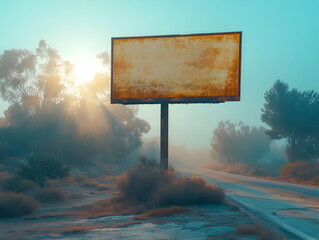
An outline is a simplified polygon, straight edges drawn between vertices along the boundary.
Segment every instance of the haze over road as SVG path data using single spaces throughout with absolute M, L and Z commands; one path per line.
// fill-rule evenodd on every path
M 226 189 L 227 196 L 242 205 L 249 210 L 254 212 L 267 221 L 271 221 L 292 234 L 301 239 L 319 239 L 319 188 L 288 183 L 279 182 L 238 175 L 211 170 L 197 167 L 182 165 L 176 165 L 175 168 L 179 174 L 189 176 L 195 175 L 204 178 L 209 182 L 217 184 Z

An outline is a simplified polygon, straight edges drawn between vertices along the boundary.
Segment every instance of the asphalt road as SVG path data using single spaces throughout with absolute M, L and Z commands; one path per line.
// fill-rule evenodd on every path
M 319 188 L 295 184 L 273 181 L 227 173 L 196 167 L 185 165 L 176 165 L 175 168 L 179 174 L 189 176 L 199 176 L 205 178 L 209 182 L 217 184 L 226 189 L 227 196 L 267 221 L 270 221 L 276 224 L 281 228 L 286 231 L 301 239 L 319 240 Z

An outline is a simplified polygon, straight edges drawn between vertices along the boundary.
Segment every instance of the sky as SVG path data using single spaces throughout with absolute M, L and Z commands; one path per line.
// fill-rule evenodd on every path
M 104 71 L 96 55 L 104 51 L 111 52 L 111 37 L 206 33 L 242 31 L 241 101 L 216 104 L 170 104 L 169 109 L 169 139 L 170 143 L 192 147 L 209 147 L 213 131 L 217 126 L 219 122 L 228 119 L 235 122 L 241 121 L 252 126 L 265 126 L 260 119 L 261 109 L 264 103 L 264 93 L 271 87 L 275 80 L 280 79 L 288 83 L 292 87 L 302 90 L 312 90 L 319 91 L 319 73 L 318 69 L 319 57 L 319 17 L 318 13 L 319 1 L 313 0 L 296 1 L 292 0 L 224 0 L 214 1 L 164 0 L 158 1 L 126 0 L 101 1 L 95 0 L 70 0 L 66 1 L 58 0 L 53 1 L 37 0 L 0 0 L 0 55 L 5 50 L 14 49 L 26 49 L 34 51 L 37 47 L 38 42 L 43 39 L 52 47 L 56 49 L 63 58 L 78 63 L 78 69 L 87 66 L 95 71 Z M 138 116 L 148 121 L 151 126 L 151 130 L 144 138 L 158 137 L 160 132 L 160 105 L 140 105 Z M 0 101 L 0 114 L 9 106 L 5 103 Z

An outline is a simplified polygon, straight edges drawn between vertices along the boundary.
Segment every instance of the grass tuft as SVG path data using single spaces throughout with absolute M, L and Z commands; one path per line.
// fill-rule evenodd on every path
M 28 197 L 23 194 L 19 193 L 6 192 L 2 192 L 1 194 L 0 192 L 0 218 L 18 217 L 29 214 L 33 213 L 39 206 L 39 203 L 35 200 Z

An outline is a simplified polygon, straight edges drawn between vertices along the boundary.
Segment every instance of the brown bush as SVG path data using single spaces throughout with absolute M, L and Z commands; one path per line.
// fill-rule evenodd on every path
M 0 194 L 0 218 L 17 217 L 33 213 L 39 206 L 39 203 L 35 200 L 28 197 L 23 194 L 19 193 L 3 192 L 1 193 Z
M 191 205 L 212 204 L 219 204 L 223 203 L 225 195 L 224 190 L 217 186 L 207 183 L 204 179 L 197 177 L 193 177 L 189 178 L 185 176 L 181 178 L 176 178 L 169 184 L 164 185 L 159 187 L 152 200 L 152 203 L 156 206 L 163 207 L 176 205 L 183 206 Z
M 225 195 L 224 190 L 217 186 L 208 183 L 203 179 L 196 177 L 188 178 L 190 177 L 178 177 L 172 169 L 163 173 L 159 168 L 140 166 L 140 165 L 129 170 L 118 179 L 118 189 L 120 190 L 120 194 L 119 198 L 134 205 L 142 205 L 149 209 L 160 208 L 172 206 L 182 206 L 204 204 L 220 204 L 224 202 Z
M 172 182 L 173 182 L 173 174 L 167 173 L 163 173 L 163 174 L 159 171 L 154 170 L 149 168 L 143 168 L 138 166 L 129 170 L 118 179 L 117 186 L 119 190 L 121 198 L 126 201 L 130 202 L 132 204 L 137 205 L 142 203 L 147 205 L 153 201 L 153 198 L 159 188 Z
M 147 212 L 154 209 L 183 206 L 205 204 L 223 204 L 225 199 L 225 191 L 219 187 L 209 183 L 202 179 L 197 177 L 190 178 L 186 177 L 181 178 L 177 176 L 173 169 L 164 172 L 153 164 L 140 164 L 129 170 L 118 178 L 117 185 L 119 190 L 119 194 L 109 199 L 101 201 L 87 208 L 82 210 L 81 214 L 85 214 L 88 217 L 97 217 L 109 215 L 126 214 L 139 214 Z
M 312 180 L 315 182 L 317 177 L 319 176 L 319 165 L 314 163 L 299 162 L 295 162 L 293 163 L 289 163 L 280 168 L 280 177 L 284 179 L 293 179 L 307 181 Z

